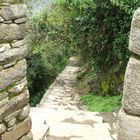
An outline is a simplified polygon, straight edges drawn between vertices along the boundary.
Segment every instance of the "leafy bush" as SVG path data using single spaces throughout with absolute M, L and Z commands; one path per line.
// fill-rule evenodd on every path
M 46 13 L 46 8 L 45 10 L 30 19 L 28 25 L 29 31 L 28 42 L 28 57 L 27 55 L 28 70 L 27 74 L 28 80 L 28 84 L 30 92 L 30 102 L 31 106 L 35 106 L 38 102 L 39 103 L 46 90 L 60 72 L 63 69 L 67 62 L 68 56 L 66 53 L 66 50 L 59 41 L 58 37 L 61 31 L 61 27 L 55 26 L 54 26 L 52 22 L 48 22 L 47 14 Z
M 58 73 L 62 70 L 66 62 L 68 56 L 76 54 L 82 56 L 84 64 L 85 62 L 88 68 L 87 73 L 88 74 L 84 74 L 83 77 L 89 75 L 90 79 L 87 80 L 91 88 L 92 92 L 97 94 L 98 93 L 102 95 L 117 95 L 122 88 L 123 82 L 123 77 L 126 65 L 129 57 L 128 44 L 128 39 L 133 11 L 137 8 L 137 0 L 105 0 L 60 0 L 56 1 L 49 12 L 45 10 L 39 14 L 34 16 L 35 17 L 30 18 L 29 27 L 30 34 L 29 35 L 29 51 L 27 59 L 28 61 L 28 75 L 29 87 L 31 95 L 31 102 L 34 106 L 39 101 L 43 94 L 45 90 L 55 78 Z M 96 93 L 94 90 L 93 85 L 97 78 L 97 88 L 99 89 Z
M 83 57 L 84 62 L 88 62 L 90 69 L 94 69 L 94 73 L 96 73 L 96 77 L 103 75 L 108 75 L 110 80 L 105 82 L 109 83 L 110 90 L 107 94 L 116 94 L 116 92 L 120 93 L 120 89 L 117 90 L 117 85 L 118 81 L 117 77 L 122 77 L 124 73 L 129 56 L 128 45 L 128 38 L 131 24 L 132 16 L 134 11 L 137 7 L 137 0 L 107 0 L 106 1 L 102 0 L 62 0 L 56 3 L 56 7 L 60 9 L 62 14 L 58 15 L 63 17 L 62 22 L 67 32 L 66 36 L 68 40 L 65 40 L 64 43 L 69 46 L 74 46 L 76 51 Z M 102 80 L 99 84 L 100 85 L 99 89 L 102 85 Z M 113 80 L 115 76 L 116 81 Z M 121 84 L 123 86 L 123 80 Z M 106 79 L 101 79 L 104 81 Z M 112 84 L 111 80 L 113 82 L 113 86 Z M 70 45 L 67 43 L 70 42 Z M 113 77 L 113 79 L 110 78 Z

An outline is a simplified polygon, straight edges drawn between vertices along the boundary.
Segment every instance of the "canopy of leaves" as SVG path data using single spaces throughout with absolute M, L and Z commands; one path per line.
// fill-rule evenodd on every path
M 62 32 L 64 38 L 58 38 L 62 41 L 63 39 L 63 45 L 68 48 L 73 48 L 77 53 L 81 55 L 83 59 L 94 72 L 96 72 L 96 76 L 101 75 L 108 75 L 109 82 L 107 81 L 110 91 L 116 91 L 112 94 L 120 93 L 120 89 L 116 86 L 119 81 L 119 77 L 123 77 L 127 62 L 129 57 L 128 44 L 130 30 L 131 24 L 132 16 L 134 12 L 138 6 L 138 1 L 136 0 L 78 0 L 57 0 L 55 4 L 52 9 L 57 16 L 51 16 L 54 21 L 55 19 L 55 24 L 58 24 L 63 27 L 63 34 Z M 121 79 L 121 85 L 123 85 L 123 81 Z M 98 84 L 101 86 L 102 81 Z M 101 78 L 105 81 L 106 79 Z M 113 80 L 116 79 L 116 81 Z

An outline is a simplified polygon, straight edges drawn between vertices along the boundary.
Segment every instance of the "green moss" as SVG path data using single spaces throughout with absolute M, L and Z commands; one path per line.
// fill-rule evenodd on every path
M 20 124 L 23 120 L 19 120 L 19 116 L 20 115 L 16 116 L 16 125 Z
M 101 84 L 101 91 L 103 95 L 105 95 L 109 94 L 109 85 L 107 81 L 102 81 Z
M 17 95 L 13 94 L 9 94 L 8 97 L 9 100 L 11 100 Z
M 16 83 L 13 83 L 13 84 L 4 89 L 0 91 L 0 94 L 8 91 L 8 90 L 16 85 Z

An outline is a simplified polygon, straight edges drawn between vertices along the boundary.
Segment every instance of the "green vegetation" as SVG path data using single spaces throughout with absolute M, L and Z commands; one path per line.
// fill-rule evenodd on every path
M 123 87 L 124 75 L 129 56 L 128 45 L 128 40 L 130 29 L 132 17 L 134 11 L 138 5 L 137 0 L 130 1 L 130 0 L 95 0 L 62 0 L 56 3 L 53 10 L 56 11 L 59 9 L 58 13 L 61 18 L 61 24 L 63 25 L 66 32 L 65 36 L 66 40 L 63 40 L 63 44 L 68 48 L 73 48 L 79 56 L 81 56 L 85 68 L 77 78 L 79 84 L 78 89 L 84 94 L 91 91 L 93 95 L 84 96 L 85 98 L 88 97 L 87 104 L 92 107 L 99 105 L 101 101 L 103 105 L 110 104 L 104 108 L 100 106 L 96 111 L 111 111 L 119 107 L 121 100 L 120 100 Z M 91 102 L 97 100 L 95 99 L 100 99 L 98 104 L 90 104 Z M 99 96 L 93 96 L 97 94 Z
M 122 97 L 121 95 L 115 96 L 105 96 L 107 97 L 100 96 L 89 94 L 81 96 L 81 102 L 85 105 L 87 106 L 89 111 L 100 112 L 110 112 L 115 111 L 121 107 L 121 101 Z
M 34 16 L 29 19 L 28 28 L 29 28 L 28 45 L 29 50 L 28 51 L 27 61 L 28 67 L 27 77 L 28 79 L 28 85 L 30 93 L 30 102 L 31 106 L 35 106 L 38 102 L 39 103 L 46 90 L 54 80 L 56 77 L 63 69 L 67 62 L 68 56 L 66 48 L 62 45 L 58 37 L 59 35 L 60 37 L 61 27 L 55 25 L 55 26 L 49 21 L 49 17 L 47 17 L 47 11 L 45 8 L 43 11 Z
M 130 1 L 128 0 L 122 1 L 124 0 L 81 0 L 61 0 L 55 5 L 56 9 L 62 10 L 59 16 L 63 17 L 62 24 L 63 22 L 66 32 L 67 30 L 66 38 L 67 38 L 64 42 L 65 46 L 69 47 L 73 47 L 82 58 L 87 67 L 87 73 L 91 72 L 90 73 L 93 78 L 89 79 L 89 84 L 91 88 L 93 93 L 99 92 L 97 94 L 106 94 L 115 95 L 121 92 L 123 83 L 123 77 L 127 62 L 129 57 L 128 44 L 128 38 L 130 30 L 132 15 L 134 11 L 137 7 L 137 0 Z M 98 86 L 98 91 L 93 89 L 93 87 L 96 82 Z M 103 89 L 103 88 L 106 82 L 107 89 Z M 70 44 L 67 43 L 70 42 Z
M 57 0 L 53 5 L 49 12 L 45 9 L 40 13 L 31 18 L 29 24 L 29 52 L 27 57 L 28 63 L 28 75 L 29 87 L 31 95 L 31 105 L 34 105 L 39 102 L 43 95 L 45 90 L 46 90 L 61 70 L 63 69 L 67 62 L 67 58 L 71 55 L 75 55 L 75 54 L 81 58 L 81 65 L 83 65 L 84 69 L 78 76 L 77 79 L 79 84 L 77 86 L 81 93 L 84 94 L 91 92 L 91 95 L 85 95 L 80 99 L 84 104 L 88 105 L 90 110 L 103 111 L 112 111 L 120 106 L 121 96 L 124 79 L 124 74 L 128 60 L 129 56 L 128 45 L 128 40 L 130 29 L 133 12 L 137 8 L 138 4 L 137 0 L 90 0 Z M 96 106 L 100 104 L 99 108 Z M 93 109 L 95 105 L 95 110 Z

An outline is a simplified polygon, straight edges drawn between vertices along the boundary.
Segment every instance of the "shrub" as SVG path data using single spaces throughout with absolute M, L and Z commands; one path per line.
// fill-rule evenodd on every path
M 58 37 L 61 31 L 61 27 L 55 26 L 50 22 L 48 22 L 47 14 L 46 9 L 31 18 L 30 19 L 28 25 L 29 32 L 28 41 L 28 54 L 27 59 L 28 69 L 27 73 L 29 92 L 30 90 L 30 102 L 31 106 L 35 106 L 38 102 L 39 103 L 42 97 L 47 89 L 54 80 L 58 74 L 63 69 L 67 62 L 68 56 L 66 53 L 66 50 L 59 41 Z
M 129 56 L 128 45 L 128 39 L 131 23 L 132 17 L 134 10 L 138 7 L 137 0 L 107 0 L 106 1 L 102 0 L 62 0 L 57 2 L 56 7 L 61 9 L 63 15 L 60 14 L 63 18 L 62 22 L 67 32 L 66 37 L 68 40 L 64 41 L 65 46 L 74 46 L 75 50 L 83 57 L 84 62 L 88 62 L 89 66 L 96 74 L 95 79 L 102 75 L 108 75 L 109 81 L 105 81 L 109 84 L 110 91 L 113 91 L 115 95 L 116 92 L 120 93 L 116 83 L 119 83 L 117 77 L 122 77 L 124 73 L 128 60 Z M 103 84 L 102 83 L 106 79 L 101 79 L 104 80 L 99 83 L 99 91 Z M 108 94 L 113 94 L 112 92 L 108 92 Z M 123 81 L 121 81 L 121 85 L 123 85 Z M 113 80 L 115 76 L 116 81 Z M 93 84 L 90 82 L 92 87 Z M 111 80 L 113 82 L 113 86 L 112 84 Z M 70 45 L 67 43 L 70 42 Z

